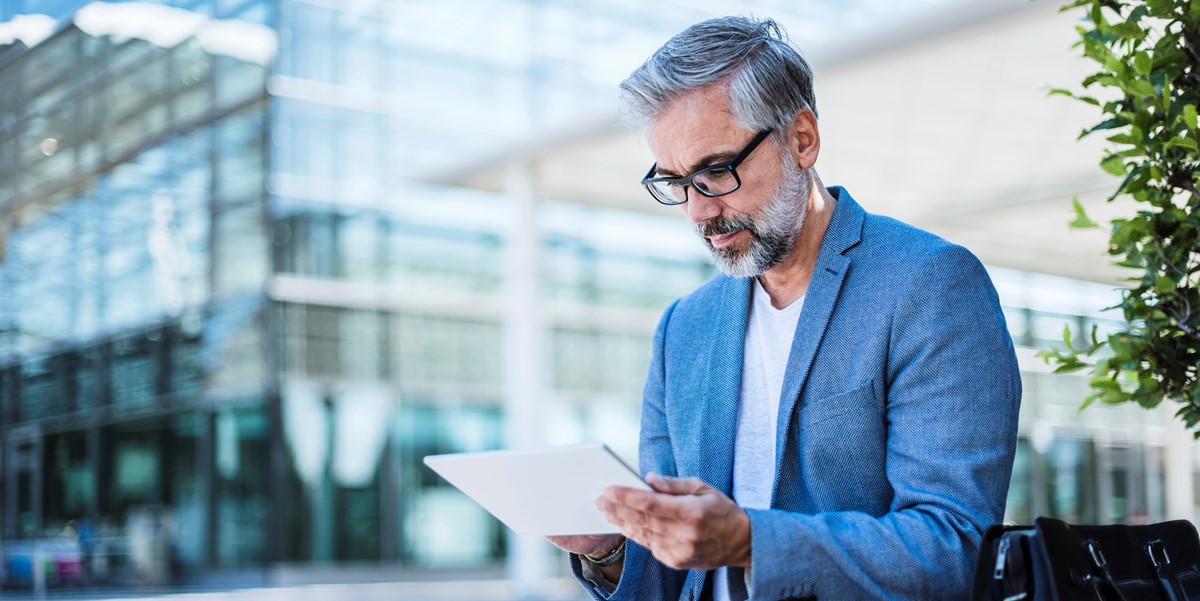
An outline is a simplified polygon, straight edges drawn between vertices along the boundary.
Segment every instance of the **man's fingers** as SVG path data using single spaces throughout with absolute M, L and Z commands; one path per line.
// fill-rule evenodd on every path
M 641 512 L 677 518 L 687 517 L 682 513 L 689 504 L 682 498 L 676 495 L 619 487 L 610 487 L 600 498 L 609 504 L 626 506 Z
M 606 512 L 606 516 L 624 535 L 648 548 L 658 547 L 665 540 L 673 540 L 676 536 L 674 529 L 679 523 L 672 520 L 644 513 L 625 507 L 616 507 L 612 512 Z
M 627 505 L 610 504 L 603 509 L 609 520 L 619 527 L 626 528 L 637 528 L 649 531 L 655 534 L 662 535 L 677 529 L 679 525 L 690 525 L 688 521 L 673 513 L 667 514 L 659 514 L 643 511 Z M 681 512 L 687 514 L 698 513 L 690 510 Z M 692 520 L 693 524 L 699 520 Z
M 707 484 L 698 478 L 693 477 L 689 478 L 678 478 L 663 476 L 655 473 L 647 474 L 647 483 L 658 492 L 675 495 L 692 495 L 699 494 L 710 487 Z
M 701 558 L 712 554 L 712 541 L 706 540 L 702 521 L 704 512 L 695 496 L 669 498 L 691 500 L 691 506 L 680 512 L 689 518 L 643 512 L 626 505 L 610 503 L 606 506 L 606 516 L 628 538 L 651 550 L 655 557 L 668 566 L 679 569 L 700 565 Z

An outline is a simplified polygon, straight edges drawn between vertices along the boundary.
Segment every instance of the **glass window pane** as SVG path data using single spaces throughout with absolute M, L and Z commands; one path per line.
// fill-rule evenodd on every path
M 216 255 L 214 259 L 214 292 L 225 293 L 260 288 L 265 280 L 269 271 L 268 255 L 269 247 L 263 228 L 262 206 L 258 203 L 254 202 L 221 211 L 215 218 Z
M 439 385 L 452 385 L 459 390 L 476 390 L 483 394 L 494 394 L 502 384 L 501 332 L 499 323 L 411 314 L 401 314 L 394 323 L 398 329 L 391 339 L 398 342 L 395 370 L 398 374 L 402 390 L 423 391 Z
M 380 219 L 368 213 L 359 213 L 341 218 L 337 240 L 340 248 L 339 257 L 342 264 L 339 271 L 346 280 L 373 283 L 381 283 L 385 249 L 382 236 Z
M 219 411 L 215 417 L 215 463 L 218 492 L 217 497 L 217 564 L 221 567 L 249 567 L 262 565 L 265 549 L 268 511 L 266 500 L 268 444 L 267 420 L 261 408 L 228 408 Z
M 45 471 L 44 512 L 43 519 L 47 531 L 62 532 L 74 521 L 87 515 L 94 503 L 95 479 L 88 457 L 86 435 L 82 430 L 49 436 L 45 440 Z
M 266 80 L 269 73 L 264 65 L 247 62 L 226 56 L 215 56 L 214 61 L 215 68 L 214 81 L 216 92 L 216 105 L 222 107 L 233 107 L 240 103 L 260 96 L 265 92 Z
M 204 323 L 203 343 L 206 366 L 212 369 L 209 381 L 211 391 L 233 391 L 261 387 L 266 378 L 267 371 L 266 360 L 264 356 L 265 346 L 260 318 L 261 304 L 257 299 L 252 298 L 214 307 Z
M 220 120 L 215 124 L 216 164 L 215 192 L 220 204 L 231 204 L 262 197 L 265 189 L 263 146 L 264 141 L 262 104 Z
M 1049 488 L 1049 514 L 1072 523 L 1086 523 L 1096 520 L 1094 503 L 1096 487 L 1095 476 L 1095 459 L 1094 448 L 1091 441 L 1072 439 L 1055 439 L 1047 455 L 1047 484 Z
M 185 569 L 196 569 L 204 566 L 204 544 L 206 537 L 203 531 L 205 522 L 204 511 L 206 505 L 199 452 L 204 423 L 202 415 L 193 411 L 171 417 L 167 425 L 170 448 L 168 456 L 169 463 L 170 483 L 168 503 L 172 509 L 175 532 L 175 550 Z
M 430 454 L 499 449 L 502 433 L 501 411 L 496 407 L 446 406 L 417 402 L 404 406 L 396 416 L 396 437 L 403 463 L 398 472 L 401 476 L 403 556 L 406 562 L 425 567 L 445 568 L 487 565 L 503 558 L 507 530 L 493 517 L 459 491 L 438 478 L 429 470 L 420 468 L 421 458 Z
M 1033 516 L 1032 507 L 1032 493 L 1031 486 L 1032 482 L 1031 461 L 1033 450 L 1029 440 L 1025 438 L 1019 438 L 1017 444 L 1010 486 L 1008 492 L 1004 520 L 1022 524 L 1032 523 Z
M 149 335 L 138 334 L 118 338 L 113 344 L 112 378 L 113 396 L 113 404 L 118 405 L 144 406 L 153 403 L 156 395 L 155 382 L 157 365 L 154 341 Z

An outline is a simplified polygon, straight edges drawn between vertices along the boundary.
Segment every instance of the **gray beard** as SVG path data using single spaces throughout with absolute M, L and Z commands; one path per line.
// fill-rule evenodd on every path
M 746 215 L 729 218 L 717 217 L 696 225 L 696 230 L 712 255 L 719 270 L 731 277 L 752 277 L 759 276 L 780 263 L 793 249 L 806 216 L 811 188 L 811 181 L 806 171 L 802 170 L 793 162 L 785 160 L 782 179 L 776 187 L 771 199 L 756 218 Z M 707 236 L 731 233 L 743 229 L 750 234 L 749 246 L 745 248 L 728 247 L 717 250 Z

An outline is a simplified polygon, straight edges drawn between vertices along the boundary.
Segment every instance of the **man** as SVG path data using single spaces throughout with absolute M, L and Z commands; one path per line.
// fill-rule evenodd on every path
M 640 467 L 655 492 L 611 487 L 597 502 L 622 535 L 555 537 L 551 541 L 570 552 L 572 569 L 594 598 L 644 601 L 674 599 L 965 599 L 983 528 L 1001 520 L 1013 459 L 1020 392 L 1016 360 L 994 289 L 979 261 L 963 248 L 888 218 L 867 214 L 843 188 L 824 188 L 814 168 L 821 146 L 810 69 L 773 21 L 731 17 L 701 22 L 671 39 L 622 84 L 624 100 L 643 125 L 656 161 L 643 183 L 658 202 L 680 205 L 723 272 L 667 309 L 659 325 L 643 400 Z

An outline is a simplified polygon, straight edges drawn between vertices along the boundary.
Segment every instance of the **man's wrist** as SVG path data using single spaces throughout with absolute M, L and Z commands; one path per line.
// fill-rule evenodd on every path
M 737 520 L 738 525 L 734 536 L 733 555 L 729 564 L 749 569 L 751 565 L 752 553 L 752 542 L 751 523 L 748 512 L 744 509 L 739 507 L 740 515 Z
M 623 560 L 627 543 L 627 538 L 622 537 L 616 546 L 602 554 L 595 556 L 585 554 L 582 556 L 592 563 L 600 567 L 607 567 L 615 564 Z

